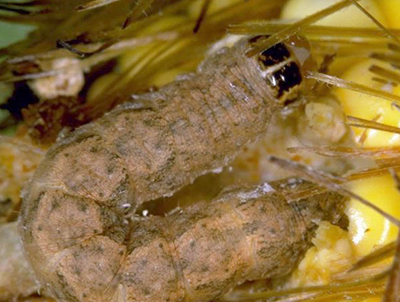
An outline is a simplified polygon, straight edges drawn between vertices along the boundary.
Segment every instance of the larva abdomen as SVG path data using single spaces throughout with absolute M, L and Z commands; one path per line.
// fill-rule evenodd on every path
M 106 211 L 87 200 L 67 200 L 56 210 L 50 206 L 52 199 L 41 196 L 42 205 L 38 213 L 49 220 L 40 232 L 36 232 L 35 236 L 45 233 L 54 235 L 46 238 L 54 241 L 46 247 L 51 250 L 52 245 L 62 244 L 42 268 L 49 286 L 54 295 L 62 301 L 111 301 L 123 290 L 126 301 L 208 301 L 216 298 L 234 286 L 248 280 L 283 276 L 289 273 L 309 245 L 317 225 L 315 221 L 326 219 L 336 223 L 341 216 L 345 198 L 335 193 L 329 192 L 308 183 L 299 183 L 297 190 L 308 192 L 313 188 L 314 195 L 290 201 L 280 190 L 285 183 L 279 182 L 264 186 L 234 189 L 222 193 L 210 204 L 195 205 L 180 213 L 176 213 L 164 218 L 156 217 L 134 220 L 123 229 L 124 224 L 116 214 Z M 32 227 L 36 229 L 43 220 L 40 215 Z M 57 228 L 65 229 L 65 223 L 69 224 L 68 233 L 58 232 Z M 84 232 L 89 228 L 93 230 L 90 235 Z
M 32 180 L 25 190 L 20 222 L 22 237 L 29 261 L 43 286 L 61 301 L 108 301 L 117 294 L 126 297 L 126 301 L 179 301 L 183 299 L 197 301 L 212 299 L 236 284 L 246 280 L 270 276 L 271 268 L 277 268 L 274 275 L 288 270 L 286 262 L 290 260 L 297 248 L 308 244 L 304 237 L 309 229 L 290 225 L 295 217 L 301 222 L 303 218 L 296 213 L 272 202 L 270 212 L 261 211 L 264 216 L 258 220 L 258 203 L 248 216 L 236 206 L 241 193 L 229 195 L 233 202 L 215 202 L 211 206 L 193 207 L 180 216 L 160 218 L 125 220 L 126 207 L 134 208 L 144 202 L 171 194 L 201 175 L 226 164 L 248 143 L 256 140 L 266 131 L 273 112 L 284 103 L 274 97 L 274 77 L 261 67 L 258 58 L 248 58 L 243 55 L 247 40 L 242 40 L 232 47 L 214 55 L 202 65 L 199 73 L 173 83 L 156 92 L 143 95 L 134 102 L 120 106 L 97 121 L 82 127 L 51 149 Z M 273 222 L 286 225 L 278 235 L 271 229 L 264 229 L 270 215 L 277 216 L 281 210 L 283 222 Z M 258 264 L 264 260 L 248 256 L 255 253 L 265 251 L 265 264 Z M 282 253 L 290 257 L 282 262 L 270 261 Z M 192 237 L 203 244 L 191 246 L 185 236 Z M 269 204 L 276 199 L 267 194 L 263 203 Z M 268 245 L 269 239 L 276 236 L 278 245 Z M 245 224 L 249 224 L 249 231 L 256 234 L 246 235 Z M 229 265 L 220 259 L 221 255 L 231 260 Z M 254 237 L 249 244 L 246 236 Z
M 207 301 L 214 300 L 234 286 L 244 281 L 283 276 L 291 272 L 301 256 L 309 246 L 313 233 L 317 226 L 316 220 L 328 219 L 336 223 L 341 216 L 345 198 L 337 194 L 325 191 L 306 198 L 290 201 L 268 185 L 257 187 L 236 189 L 221 194 L 209 205 L 194 206 L 182 213 L 177 213 L 165 218 L 153 218 L 145 222 L 150 232 L 132 232 L 134 242 L 138 239 L 146 243 L 133 249 L 128 257 L 122 276 L 123 283 L 126 287 L 127 301 Z M 310 188 L 310 183 L 302 183 L 299 187 Z M 166 263 L 161 269 L 153 263 Z M 276 188 L 285 182 L 271 184 Z

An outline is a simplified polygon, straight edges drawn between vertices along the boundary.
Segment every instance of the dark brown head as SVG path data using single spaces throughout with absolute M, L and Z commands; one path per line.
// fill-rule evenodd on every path
M 306 39 L 298 36 L 292 36 L 292 37 L 265 50 L 258 54 L 256 58 L 261 71 L 262 76 L 272 92 L 274 97 L 278 100 L 281 105 L 286 105 L 293 102 L 299 97 L 305 86 L 305 71 L 311 69 L 315 69 L 315 64 L 311 55 L 309 42 Z M 256 36 L 249 40 L 250 44 L 258 43 L 260 40 L 267 39 L 267 36 Z

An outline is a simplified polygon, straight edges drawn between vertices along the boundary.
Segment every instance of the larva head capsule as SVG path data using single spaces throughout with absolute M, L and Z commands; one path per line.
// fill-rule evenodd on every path
M 256 56 L 262 77 L 265 81 L 275 97 L 281 105 L 286 105 L 296 100 L 301 94 L 305 87 L 305 70 L 315 69 L 315 63 L 311 55 L 309 42 L 304 38 L 297 36 L 292 36 L 291 38 L 275 45 L 263 51 Z M 249 40 L 250 43 L 254 43 L 265 36 L 258 36 Z

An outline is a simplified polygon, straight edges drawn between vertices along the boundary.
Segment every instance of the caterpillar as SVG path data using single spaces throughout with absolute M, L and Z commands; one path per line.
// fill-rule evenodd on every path
M 323 192 L 290 204 L 284 194 L 275 189 L 263 191 L 259 188 L 244 188 L 223 193 L 210 204 L 200 204 L 166 217 L 139 217 L 133 213 L 142 203 L 166 196 L 170 196 L 202 175 L 228 164 L 247 144 L 257 141 L 267 130 L 272 117 L 295 102 L 305 85 L 303 70 L 312 59 L 304 41 L 297 37 L 274 46 L 253 57 L 246 57 L 245 52 L 249 45 L 263 37 L 243 38 L 232 46 L 221 49 L 203 62 L 197 72 L 183 77 L 157 91 L 144 94 L 116 108 L 99 119 L 79 128 L 51 148 L 32 179 L 24 190 L 20 221 L 20 231 L 27 258 L 43 288 L 60 301 L 204 301 L 215 299 L 234 286 L 245 281 L 285 275 L 290 271 L 308 245 L 316 219 L 329 219 L 337 222 L 343 198 L 336 194 Z

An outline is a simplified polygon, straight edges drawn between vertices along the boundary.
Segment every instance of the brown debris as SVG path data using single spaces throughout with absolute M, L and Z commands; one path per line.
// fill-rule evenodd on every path
M 29 129 L 29 135 L 38 143 L 44 145 L 50 145 L 55 142 L 58 135 L 64 127 L 75 128 L 84 122 L 76 119 L 76 116 L 72 113 L 79 103 L 78 99 L 73 97 L 60 97 L 53 100 L 47 100 L 34 104 L 29 105 L 29 106 L 21 111 L 26 125 Z

